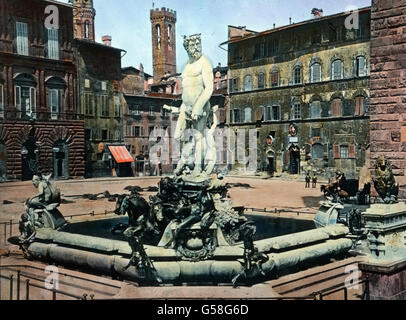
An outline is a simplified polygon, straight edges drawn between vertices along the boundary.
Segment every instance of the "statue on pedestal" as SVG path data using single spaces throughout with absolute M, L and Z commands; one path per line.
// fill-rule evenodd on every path
M 213 68 L 210 62 L 202 53 L 201 38 L 201 34 L 196 34 L 188 37 L 184 36 L 184 46 L 188 54 L 189 58 L 188 62 L 182 74 L 182 104 L 179 110 L 165 105 L 163 108 L 169 111 L 179 113 L 174 139 L 181 141 L 181 159 L 175 171 L 175 176 L 188 176 L 188 179 L 203 180 L 209 176 L 213 171 L 216 160 L 215 155 L 215 148 L 212 137 L 217 123 L 216 113 L 218 106 L 212 108 L 209 101 L 212 95 L 214 86 Z M 191 137 L 184 137 L 185 133 L 193 135 Z M 191 160 L 192 158 L 194 162 L 192 165 Z M 183 143 L 182 139 L 187 139 Z
M 375 176 L 373 179 L 375 188 L 377 192 L 384 202 L 387 204 L 397 203 L 399 188 L 399 184 L 396 183 L 392 170 L 392 166 L 389 160 L 382 154 L 377 160 L 375 166 Z

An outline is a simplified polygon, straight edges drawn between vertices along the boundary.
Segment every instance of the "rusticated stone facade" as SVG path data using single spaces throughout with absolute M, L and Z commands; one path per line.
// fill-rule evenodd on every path
M 4 142 L 7 152 L 7 179 L 20 179 L 28 173 L 22 165 L 25 155 L 21 153 L 25 145 L 30 152 L 30 142 L 35 148 L 35 160 L 38 160 L 42 173 L 45 174 L 53 173 L 55 177 L 54 169 L 55 153 L 54 149 L 58 142 L 63 141 L 67 149 L 66 155 L 69 160 L 67 166 L 69 177 L 83 177 L 85 173 L 84 170 L 84 141 L 83 120 L 73 120 L 69 121 L 61 121 L 54 123 L 38 121 L 33 124 L 22 121 L 6 122 L 1 124 L 0 129 L 0 141 Z
M 382 154 L 386 155 L 393 164 L 393 172 L 401 186 L 400 196 L 406 198 L 406 70 L 406 2 L 397 0 L 374 0 L 372 5 L 371 42 L 371 164 L 372 168 L 377 158 Z
M 357 177 L 360 169 L 365 165 L 366 152 L 369 142 L 369 109 L 370 8 L 358 10 L 360 25 L 358 30 L 347 30 L 344 23 L 349 13 L 341 13 L 269 30 L 260 33 L 252 32 L 239 37 L 235 35 L 229 39 L 229 80 L 230 108 L 226 120 L 234 130 L 243 129 L 258 129 L 258 157 L 257 171 L 300 173 L 314 169 L 328 177 L 333 177 L 335 169 L 342 169 L 348 176 Z M 296 133 L 292 136 L 288 131 L 292 123 L 296 126 Z M 266 145 L 267 138 L 271 135 L 273 139 L 272 145 Z M 234 168 L 242 167 L 237 164 Z
M 32 163 L 38 160 L 42 173 L 53 173 L 54 179 L 84 177 L 84 123 L 79 113 L 76 69 L 74 62 L 72 46 L 73 34 L 73 21 L 72 6 L 53 1 L 35 0 L 0 0 L 0 170 L 0 179 L 17 179 L 28 180 L 32 178 Z M 50 4 L 58 6 L 60 27 L 57 31 L 44 28 L 45 8 Z

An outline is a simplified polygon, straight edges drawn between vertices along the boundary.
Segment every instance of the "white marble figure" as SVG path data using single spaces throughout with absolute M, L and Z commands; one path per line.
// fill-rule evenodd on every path
M 188 62 L 182 74 L 182 104 L 179 110 L 165 105 L 164 108 L 172 112 L 179 112 L 174 138 L 178 140 L 182 139 L 185 130 L 192 129 L 193 131 L 194 148 L 191 148 L 190 140 L 181 145 L 181 155 L 185 158 L 178 163 L 175 175 L 182 175 L 185 165 L 190 163 L 190 159 L 191 154 L 185 154 L 194 152 L 194 164 L 193 171 L 189 174 L 195 177 L 206 175 L 210 175 L 216 161 L 214 160 L 214 165 L 205 166 L 205 157 L 209 162 L 213 162 L 213 150 L 209 151 L 210 155 L 208 155 L 205 148 L 214 149 L 214 158 L 215 156 L 215 147 L 210 138 L 208 140 L 204 137 L 209 118 L 213 112 L 209 101 L 213 92 L 214 82 L 213 69 L 211 64 L 207 58 L 202 54 L 201 37 L 200 33 L 188 37 L 184 36 L 184 46 L 188 54 L 189 58 Z
M 216 162 L 217 158 L 216 151 L 215 139 L 214 134 L 218 124 L 217 112 L 220 106 L 216 105 L 211 110 L 212 125 L 209 130 L 206 130 L 205 141 L 205 148 L 204 169 L 204 173 L 207 177 L 213 172 Z

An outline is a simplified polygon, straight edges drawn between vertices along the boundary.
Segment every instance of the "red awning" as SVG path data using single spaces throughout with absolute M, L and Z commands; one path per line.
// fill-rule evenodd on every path
M 125 146 L 108 146 L 109 149 L 117 163 L 122 163 L 133 162 L 135 161 L 130 154 Z

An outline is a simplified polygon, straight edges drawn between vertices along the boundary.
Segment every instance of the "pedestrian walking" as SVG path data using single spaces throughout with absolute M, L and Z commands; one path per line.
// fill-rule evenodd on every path
M 305 188 L 310 188 L 310 183 L 311 179 L 308 171 L 305 178 L 306 183 Z
M 312 180 L 312 186 L 313 188 L 317 188 L 317 177 L 315 174 Z

